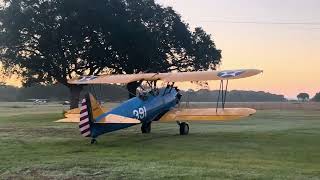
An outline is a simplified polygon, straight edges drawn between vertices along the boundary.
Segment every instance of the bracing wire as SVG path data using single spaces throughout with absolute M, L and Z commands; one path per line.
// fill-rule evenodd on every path
M 216 114 L 217 112 L 219 107 L 220 97 L 221 95 L 221 104 L 223 110 L 225 107 L 226 98 L 228 89 L 228 79 L 225 86 L 225 90 L 224 87 L 224 82 L 222 79 L 220 82 L 220 85 L 218 93 L 218 98 L 216 104 Z
M 224 110 L 226 99 L 228 88 L 228 81 L 227 79 L 225 90 L 224 99 L 222 103 L 222 106 Z
M 218 97 L 216 105 L 216 113 L 217 113 L 219 106 L 220 97 L 221 89 L 224 87 L 221 87 L 222 83 L 222 80 L 221 80 L 219 89 L 218 93 Z
M 136 96 L 136 94 L 132 93 L 131 92 L 124 88 L 122 87 L 124 86 L 120 86 L 116 85 L 115 87 L 116 87 L 121 90 L 126 92 L 134 96 Z
M 221 93 L 222 98 L 221 101 L 221 105 L 223 109 L 223 107 L 224 93 L 224 82 L 222 79 L 221 84 L 222 82 L 221 88 L 222 86 Z
M 102 89 L 102 84 L 99 84 L 99 92 L 100 100 L 104 99 L 103 98 Z
M 220 23 L 237 24 L 257 24 L 274 25 L 305 25 L 316 26 L 320 25 L 320 22 L 290 22 L 272 21 L 241 21 L 223 20 L 201 20 L 201 22 L 205 22 Z

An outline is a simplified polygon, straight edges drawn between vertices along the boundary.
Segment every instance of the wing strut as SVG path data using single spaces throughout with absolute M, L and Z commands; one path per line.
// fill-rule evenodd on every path
M 224 110 L 227 94 L 228 88 L 228 81 L 227 79 L 226 83 L 224 96 L 223 103 L 223 105 L 222 106 Z
M 221 105 L 223 110 L 225 107 L 226 98 L 228 89 L 228 80 L 226 80 L 226 84 L 224 87 L 224 80 L 221 80 L 220 83 L 220 85 L 218 93 L 218 97 L 216 105 L 216 112 L 218 112 L 219 105 L 220 99 L 220 95 L 221 97 Z

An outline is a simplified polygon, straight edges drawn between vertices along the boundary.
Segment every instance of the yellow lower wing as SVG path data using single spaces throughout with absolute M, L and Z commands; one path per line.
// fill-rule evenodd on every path
M 220 107 L 217 111 L 216 108 L 210 108 L 206 109 L 175 109 L 168 112 L 164 115 L 163 115 L 159 121 L 161 122 L 182 121 L 223 121 L 234 120 L 252 115 L 252 114 L 256 113 L 256 110 L 248 108 L 230 108 L 220 109 Z

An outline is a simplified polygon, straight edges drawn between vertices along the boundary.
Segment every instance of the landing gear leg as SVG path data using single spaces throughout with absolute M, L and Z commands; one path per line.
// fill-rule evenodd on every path
M 94 138 L 91 139 L 91 144 L 97 144 L 97 140 Z
M 187 122 L 183 122 L 177 121 L 177 123 L 179 126 L 180 135 L 188 135 L 189 131 L 189 124 Z
M 142 123 L 141 130 L 141 131 L 143 134 L 147 134 L 151 132 L 151 122 L 145 122 L 147 123 Z

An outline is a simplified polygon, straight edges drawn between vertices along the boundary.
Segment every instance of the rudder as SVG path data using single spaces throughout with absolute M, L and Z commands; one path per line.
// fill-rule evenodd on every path
M 91 127 L 92 123 L 94 123 L 96 118 L 104 113 L 103 109 L 101 107 L 97 101 L 92 94 L 88 93 L 82 101 L 80 110 L 80 117 L 79 128 L 82 135 L 82 136 L 87 137 L 91 137 L 92 133 L 91 132 Z
M 91 137 L 91 131 L 90 127 L 91 123 L 90 120 L 89 111 L 90 107 L 88 107 L 87 102 L 88 102 L 86 97 L 82 101 L 80 109 L 80 114 L 79 129 L 82 135 L 82 136 L 87 137 Z

